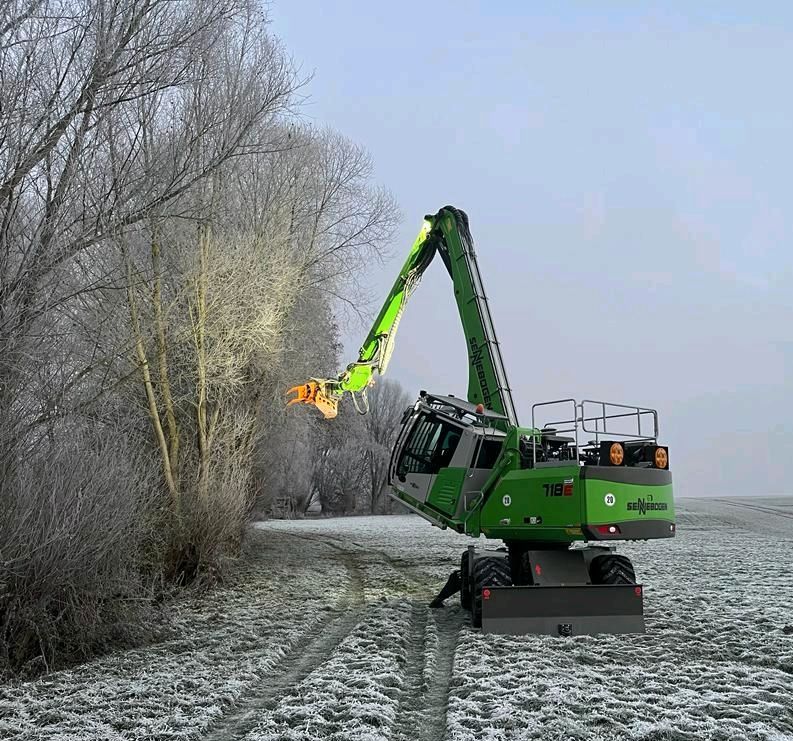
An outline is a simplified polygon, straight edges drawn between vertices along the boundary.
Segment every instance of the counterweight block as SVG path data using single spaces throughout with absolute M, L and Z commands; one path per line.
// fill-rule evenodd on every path
M 643 610 L 643 589 L 641 585 L 570 585 L 542 586 L 534 585 L 518 587 L 484 587 L 482 603 L 482 629 L 483 633 L 518 634 L 532 633 L 567 636 L 607 633 L 645 633 Z

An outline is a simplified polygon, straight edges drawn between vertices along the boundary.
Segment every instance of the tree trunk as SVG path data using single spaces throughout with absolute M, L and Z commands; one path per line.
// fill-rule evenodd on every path
M 171 505 L 174 512 L 178 514 L 181 506 L 179 491 L 172 472 L 169 450 L 162 424 L 140 324 L 137 300 L 135 293 L 135 283 L 131 260 L 125 246 L 121 246 L 126 261 L 127 277 L 127 295 L 135 353 L 141 374 L 145 394 L 147 401 L 149 418 L 153 429 L 162 460 L 163 475 L 171 497 Z

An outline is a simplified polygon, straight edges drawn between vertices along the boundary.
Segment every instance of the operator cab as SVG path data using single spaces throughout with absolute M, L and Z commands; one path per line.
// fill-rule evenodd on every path
M 500 454 L 506 433 L 494 425 L 506 423 L 507 418 L 489 410 L 477 412 L 476 405 L 453 396 L 440 396 L 421 392 L 418 402 L 406 409 L 402 419 L 402 427 L 392 454 L 389 470 L 389 484 L 407 498 L 422 504 L 427 502 L 432 492 L 432 505 L 452 516 L 461 514 L 470 496 L 480 491 Z M 448 496 L 444 496 L 444 485 L 432 490 L 438 479 L 449 479 Z M 462 495 L 459 484 L 459 478 L 463 478 Z

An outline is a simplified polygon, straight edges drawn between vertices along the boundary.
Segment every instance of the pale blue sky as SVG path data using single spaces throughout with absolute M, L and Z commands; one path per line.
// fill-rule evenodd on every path
M 389 263 L 370 272 L 375 296 L 384 295 L 425 214 L 449 203 L 467 210 L 520 418 L 528 425 L 531 402 L 573 395 L 657 406 L 680 496 L 793 493 L 788 466 L 793 459 L 793 182 L 793 96 L 793 3 L 702 2 L 655 5 L 641 3 L 417 2 L 318 2 L 283 0 L 272 5 L 273 28 L 306 72 L 314 72 L 306 116 L 336 128 L 372 152 L 378 180 L 393 191 L 405 217 Z M 465 395 L 468 363 L 447 273 L 440 262 L 432 266 L 405 314 L 390 371 L 413 393 L 420 388 Z M 351 328 L 348 351 L 354 356 L 365 328 Z

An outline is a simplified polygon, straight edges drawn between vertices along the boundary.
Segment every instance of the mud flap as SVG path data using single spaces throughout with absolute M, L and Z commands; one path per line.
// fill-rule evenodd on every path
M 643 589 L 641 585 L 563 585 L 555 586 L 488 587 L 482 589 L 482 632 L 487 633 L 510 634 L 544 634 L 560 636 L 587 635 L 601 633 L 645 633 L 643 611 Z

